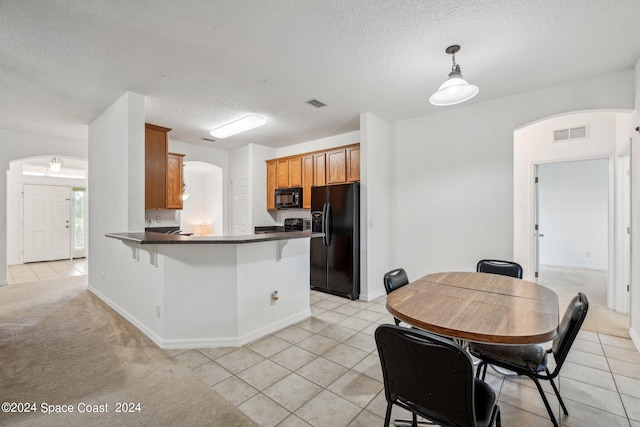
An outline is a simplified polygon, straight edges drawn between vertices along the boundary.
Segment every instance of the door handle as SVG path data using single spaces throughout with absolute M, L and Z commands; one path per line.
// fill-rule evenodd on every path
M 544 237 L 544 234 L 539 234 L 539 237 Z

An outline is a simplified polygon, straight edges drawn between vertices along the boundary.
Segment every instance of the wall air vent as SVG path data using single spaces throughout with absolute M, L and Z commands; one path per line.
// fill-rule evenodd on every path
M 562 142 L 578 139 L 582 139 L 587 138 L 587 130 L 586 126 L 580 126 L 582 127 L 577 127 L 565 129 L 555 130 L 553 133 L 553 143 Z
M 312 99 L 308 101 L 307 102 L 307 103 L 317 108 L 320 108 L 325 106 L 328 104 L 326 104 L 321 101 L 317 99 Z

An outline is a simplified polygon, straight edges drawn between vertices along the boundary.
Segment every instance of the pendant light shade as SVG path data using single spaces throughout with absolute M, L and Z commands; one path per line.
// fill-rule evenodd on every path
M 469 84 L 464 80 L 459 66 L 455 61 L 455 53 L 460 50 L 460 46 L 454 45 L 448 47 L 445 52 L 452 55 L 453 64 L 452 69 L 448 76 L 448 78 L 440 87 L 429 99 L 430 103 L 437 106 L 443 106 L 454 105 L 468 100 L 476 96 L 479 91 L 477 86 Z
M 50 170 L 53 172 L 60 172 L 61 168 L 63 164 L 62 160 L 58 159 L 55 156 L 50 162 Z

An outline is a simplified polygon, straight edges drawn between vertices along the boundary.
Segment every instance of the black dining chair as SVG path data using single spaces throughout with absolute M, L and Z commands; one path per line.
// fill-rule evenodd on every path
M 496 274 L 514 277 L 522 280 L 523 274 L 523 270 L 521 266 L 517 263 L 509 261 L 486 259 L 481 259 L 477 264 L 476 272 L 480 272 Z
M 382 369 L 387 406 L 385 418 L 385 427 L 389 426 L 393 404 L 399 406 L 413 413 L 412 426 L 417 426 L 417 415 L 443 426 L 470 426 L 487 427 L 495 424 L 500 427 L 500 409 L 497 403 L 497 395 L 488 384 L 474 376 L 471 358 L 461 347 L 451 341 L 421 330 L 409 329 L 393 325 L 382 324 L 375 330 L 375 338 Z
M 398 268 L 385 273 L 383 280 L 384 285 L 387 295 L 393 291 L 409 283 L 409 280 L 405 270 L 402 268 Z M 400 320 L 394 317 L 395 324 L 400 325 Z
M 559 426 L 539 381 L 541 380 L 549 381 L 557 397 L 565 415 L 569 414 L 554 381 L 558 375 L 587 314 L 589 304 L 586 295 L 581 292 L 570 301 L 558 329 L 558 334 L 553 340 L 551 348 L 546 351 L 541 345 L 510 346 L 469 343 L 469 352 L 481 360 L 477 368 L 477 378 L 485 379 L 487 364 L 503 367 L 520 375 L 525 375 L 533 380 L 542 398 L 554 426 Z M 552 354 L 555 361 L 555 368 L 550 372 L 547 363 L 547 354 Z

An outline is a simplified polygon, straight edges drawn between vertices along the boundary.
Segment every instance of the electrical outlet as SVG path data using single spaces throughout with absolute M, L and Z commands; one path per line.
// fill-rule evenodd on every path
M 156 305 L 156 315 L 157 317 L 161 317 L 161 312 L 160 305 Z
M 592 254 L 591 253 L 590 251 L 586 251 L 586 257 L 589 258 L 590 258 Z

